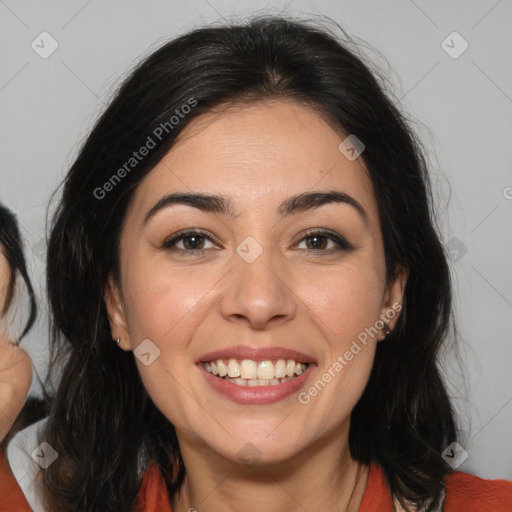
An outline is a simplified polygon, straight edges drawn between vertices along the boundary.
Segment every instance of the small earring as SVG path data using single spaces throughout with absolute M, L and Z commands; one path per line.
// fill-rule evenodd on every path
M 384 338 L 386 338 L 391 334 L 392 330 L 390 327 L 388 322 L 386 321 L 385 320 L 383 329 L 384 333 Z
M 120 346 L 120 338 L 117 338 L 116 342 L 117 346 Z

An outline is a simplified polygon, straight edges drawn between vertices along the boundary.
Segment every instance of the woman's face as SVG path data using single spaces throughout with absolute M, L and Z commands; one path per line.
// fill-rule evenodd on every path
M 369 377 L 377 341 L 384 337 L 378 319 L 384 314 L 393 328 L 398 317 L 396 305 L 401 303 L 403 281 L 386 286 L 384 253 L 376 202 L 361 158 L 350 160 L 338 148 L 343 139 L 315 111 L 291 101 L 271 101 L 198 117 L 182 132 L 178 142 L 137 188 L 127 213 L 121 237 L 121 291 L 111 280 L 105 295 L 114 338 L 121 337 L 121 348 L 135 350 L 136 360 L 144 385 L 155 404 L 175 426 L 180 441 L 211 449 L 226 459 L 239 462 L 246 456 L 273 463 L 290 458 L 330 438 L 347 433 L 351 411 L 360 397 Z M 179 193 L 224 196 L 234 211 L 212 208 L 221 202 L 202 201 L 203 209 L 186 204 L 158 203 L 168 195 Z M 338 192 L 349 201 L 290 201 L 291 197 L 322 192 Z M 240 370 L 246 385 L 239 385 L 208 373 L 205 363 L 222 373 L 228 370 L 234 379 Z M 200 234 L 164 245 L 173 235 L 195 228 Z M 302 374 L 300 369 L 303 362 L 310 363 Z

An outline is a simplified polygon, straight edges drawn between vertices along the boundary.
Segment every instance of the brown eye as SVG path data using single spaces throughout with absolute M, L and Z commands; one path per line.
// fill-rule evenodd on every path
M 211 238 L 199 231 L 193 230 L 179 233 L 165 240 L 162 245 L 162 249 L 179 252 L 198 253 L 205 251 L 204 244 L 205 240 L 212 242 Z M 177 244 L 183 240 L 183 248 L 176 247 Z
M 351 250 L 355 248 L 344 238 L 330 231 L 318 230 L 307 232 L 305 236 L 301 239 L 299 243 L 310 240 L 310 243 L 305 243 L 310 246 L 305 249 L 310 252 L 331 252 L 341 250 Z M 336 246 L 329 248 L 326 247 L 331 240 Z

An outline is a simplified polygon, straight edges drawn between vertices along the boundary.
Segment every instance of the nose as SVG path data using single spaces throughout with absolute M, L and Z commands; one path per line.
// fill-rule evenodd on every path
M 251 328 L 261 330 L 266 328 L 269 323 L 284 323 L 294 318 L 297 310 L 297 298 L 293 291 L 290 274 L 285 271 L 283 265 L 276 264 L 276 258 L 271 256 L 271 250 L 264 250 L 254 262 L 248 263 L 238 256 L 234 254 L 234 266 L 226 277 L 226 285 L 221 302 L 221 314 L 228 321 L 239 323 L 247 322 Z

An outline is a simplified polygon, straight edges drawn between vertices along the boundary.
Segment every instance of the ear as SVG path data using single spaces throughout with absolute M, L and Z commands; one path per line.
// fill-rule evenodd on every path
M 380 316 L 382 320 L 386 321 L 392 331 L 393 330 L 399 318 L 403 302 L 403 295 L 408 276 L 408 272 L 403 267 L 399 266 L 397 269 L 396 276 L 393 281 L 388 284 L 385 292 Z M 380 333 L 378 340 L 382 341 L 385 337 L 384 333 Z
M 119 347 L 125 350 L 130 350 L 129 336 L 121 291 L 120 290 L 112 275 L 109 275 L 107 283 L 105 287 L 104 298 L 110 325 L 112 338 L 115 340 L 120 339 Z

